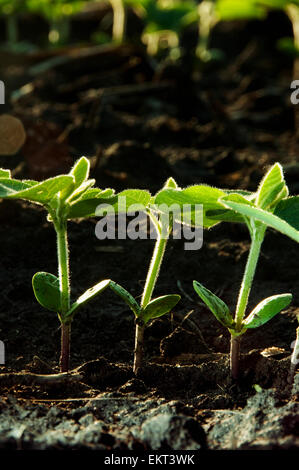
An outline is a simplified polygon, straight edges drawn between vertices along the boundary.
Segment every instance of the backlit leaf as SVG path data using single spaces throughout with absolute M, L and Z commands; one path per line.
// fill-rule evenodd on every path
M 76 187 L 78 187 L 85 181 L 86 181 L 89 175 L 90 168 L 90 164 L 89 160 L 85 157 L 81 157 L 75 164 L 70 173 L 70 175 L 74 176 L 75 183 Z
M 288 294 L 275 295 L 265 299 L 257 305 L 247 318 L 243 321 L 243 325 L 247 328 L 256 328 L 264 324 L 273 318 L 277 314 L 289 305 L 292 299 L 292 294 L 286 293 Z
M 51 311 L 58 313 L 61 311 L 61 297 L 58 277 L 46 272 L 38 272 L 33 276 L 32 283 L 35 296 L 38 302 L 45 308 Z
M 67 313 L 65 317 L 66 319 L 74 316 L 74 315 L 78 309 L 82 307 L 88 302 L 101 293 L 109 286 L 110 282 L 109 278 L 108 280 L 104 280 L 100 282 L 91 288 L 90 288 L 81 295 L 77 300 L 77 301 L 73 303 L 70 309 Z
M 140 307 L 132 295 L 125 289 L 118 284 L 113 281 L 110 281 L 109 287 L 111 288 L 113 292 L 114 292 L 126 302 L 137 318 L 139 315 L 141 310 Z
M 93 217 L 97 215 L 97 208 L 103 204 L 111 205 L 115 204 L 116 198 L 112 189 L 108 189 L 102 190 L 98 188 L 94 188 L 88 189 L 84 193 L 79 199 L 74 202 L 70 201 L 70 206 L 68 210 L 68 219 L 72 219 L 84 217 L 85 218 L 89 217 Z
M 5 180 L 3 179 L 0 180 L 0 197 L 4 197 L 12 199 L 23 199 L 43 204 L 49 203 L 54 196 L 61 191 L 66 189 L 68 186 L 73 184 L 73 176 L 61 175 L 46 180 L 37 184 L 28 183 L 10 179 Z
M 280 193 L 285 185 L 282 167 L 279 163 L 274 164 L 263 178 L 259 186 L 256 199 L 256 205 L 263 209 L 267 209 L 273 204 L 277 197 Z
M 273 228 L 294 240 L 299 243 L 299 231 L 297 230 L 291 225 L 284 220 L 277 216 L 269 212 L 256 207 L 253 207 L 246 204 L 237 203 L 232 201 L 225 200 L 225 198 L 222 198 L 223 204 L 237 212 L 247 217 L 256 219 Z
M 158 208 L 166 205 L 168 208 L 172 206 L 177 205 L 183 212 L 190 212 L 192 224 L 196 225 L 195 215 L 199 213 L 195 210 L 202 206 L 203 211 L 203 217 L 202 222 L 204 227 L 207 228 L 211 227 L 219 222 L 219 220 L 211 219 L 207 216 L 207 212 L 211 210 L 223 210 L 223 206 L 217 201 L 220 197 L 225 195 L 225 192 L 219 189 L 204 185 L 197 185 L 182 189 L 163 189 L 155 196 L 155 204 Z
M 120 213 L 126 213 L 145 210 L 148 206 L 151 199 L 151 196 L 149 192 L 145 190 L 133 190 L 129 189 L 121 192 L 116 195 L 113 200 L 107 202 L 103 201 L 104 206 L 101 206 L 99 201 L 99 206 L 96 211 L 96 216 L 102 216 L 111 213 L 119 214 Z
M 199 296 L 211 311 L 219 322 L 224 326 L 228 328 L 233 327 L 233 319 L 230 313 L 228 306 L 218 297 L 210 291 L 197 281 L 193 281 L 193 285 L 194 289 Z
M 170 312 L 180 300 L 180 295 L 172 294 L 174 295 L 167 295 L 159 297 L 149 302 L 147 306 L 142 310 L 141 315 L 142 320 L 146 323 L 152 319 L 160 317 Z
M 11 178 L 11 174 L 10 170 L 1 169 L 0 167 L 0 178 L 4 178 L 8 179 Z

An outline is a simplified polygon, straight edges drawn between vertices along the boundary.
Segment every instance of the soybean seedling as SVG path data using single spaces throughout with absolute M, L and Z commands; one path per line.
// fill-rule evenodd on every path
M 13 199 L 23 199 L 44 206 L 48 213 L 48 220 L 53 223 L 57 239 L 58 276 L 45 272 L 39 272 L 34 275 L 32 281 L 34 293 L 37 300 L 42 306 L 57 313 L 61 326 L 61 343 L 60 366 L 61 372 L 67 372 L 69 367 L 71 324 L 75 314 L 82 306 L 105 290 L 109 286 L 110 280 L 103 280 L 82 294 L 75 302 L 71 303 L 71 295 L 67 227 L 67 221 L 78 218 L 93 217 L 99 204 L 116 204 L 117 198 L 112 189 L 102 190 L 94 187 L 95 180 L 89 178 L 89 161 L 83 157 L 76 162 L 69 175 L 62 175 L 51 178 L 39 183 L 35 181 L 20 181 L 11 178 L 8 170 L 0 170 L 0 198 Z M 133 191 L 133 196 L 143 195 L 144 191 Z
M 230 365 L 232 378 L 237 379 L 238 375 L 241 336 L 249 329 L 256 328 L 264 324 L 289 305 L 293 297 L 289 293 L 271 296 L 259 303 L 245 319 L 245 316 L 249 297 L 261 249 L 268 223 L 266 220 L 262 221 L 255 219 L 254 211 L 266 212 L 272 217 L 279 204 L 289 193 L 285 183 L 281 166 L 277 162 L 267 173 L 261 181 L 258 191 L 253 194 L 231 193 L 218 199 L 224 206 L 243 219 L 249 230 L 251 238 L 251 246 L 239 294 L 234 318 L 226 304 L 214 294 L 194 280 L 194 289 L 220 323 L 228 329 L 231 335 Z M 229 220 L 230 214 L 225 211 L 211 210 L 207 214 L 219 220 Z
M 173 225 L 172 217 L 165 213 L 157 213 L 156 202 L 156 197 L 151 198 L 149 197 L 147 201 L 143 200 L 143 205 L 135 208 L 138 211 L 145 211 L 149 217 L 156 232 L 156 240 L 153 254 L 148 271 L 140 305 L 128 291 L 115 282 L 111 281 L 109 287 L 128 304 L 135 316 L 135 344 L 133 370 L 135 375 L 142 364 L 144 348 L 144 332 L 147 325 L 154 319 L 162 316 L 170 312 L 180 300 L 180 296 L 175 294 L 161 296 L 153 299 L 152 296 L 155 288 L 168 241 Z M 171 177 L 166 183 L 165 188 L 172 187 L 177 187 L 175 182 Z M 133 210 L 131 205 L 131 211 Z
M 246 220 L 254 220 L 254 224 L 267 226 L 271 227 L 295 241 L 299 244 L 299 196 L 294 196 L 288 197 L 287 191 L 283 189 L 284 192 L 279 194 L 273 204 L 260 203 L 248 204 L 248 201 L 237 198 L 234 196 L 221 198 L 221 202 L 228 208 Z M 267 202 L 266 197 L 266 188 L 270 197 L 273 197 L 278 190 L 278 180 L 275 184 L 274 177 L 274 170 L 278 176 L 278 169 L 282 170 L 277 163 L 268 174 L 269 182 L 262 194 L 265 194 L 265 202 Z M 299 328 L 297 328 L 297 336 L 291 358 L 291 363 L 289 377 L 289 381 L 292 382 L 299 356 Z M 261 196 L 258 201 L 262 201 Z M 263 189 L 261 186 L 259 192 Z

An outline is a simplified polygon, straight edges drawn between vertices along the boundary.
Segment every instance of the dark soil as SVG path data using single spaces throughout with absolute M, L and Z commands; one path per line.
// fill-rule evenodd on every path
M 287 385 L 287 376 L 299 309 L 298 284 L 298 246 L 270 229 L 265 240 L 250 300 L 250 308 L 269 295 L 287 292 L 295 294 L 291 306 L 263 327 L 250 331 L 242 338 L 241 377 L 236 385 L 229 377 L 229 335 L 201 303 L 191 287 L 195 278 L 223 297 L 233 312 L 250 244 L 247 229 L 238 225 L 220 225 L 204 234 L 203 248 L 199 252 L 184 251 L 182 241 L 170 240 L 155 294 L 180 293 L 183 298 L 171 315 L 153 321 L 145 333 L 145 364 L 134 378 L 132 371 L 134 340 L 134 319 L 132 313 L 109 290 L 78 314 L 72 326 L 71 376 L 63 382 L 48 382 L 35 377 L 58 373 L 60 333 L 58 318 L 35 302 L 30 280 L 36 271 L 57 272 L 55 232 L 41 208 L 17 201 L 2 201 L 0 209 L 0 292 L 0 337 L 6 348 L 6 365 L 0 367 L 0 449 L 107 449 L 133 450 L 190 449 L 296 449 L 299 443 L 298 375 L 292 388 Z M 282 16 L 275 15 L 264 23 L 238 24 L 216 27 L 215 45 L 224 48 L 227 56 L 224 63 L 211 65 L 191 79 L 190 56 L 183 57 L 183 63 L 160 66 L 148 59 L 144 51 L 129 45 L 90 49 L 87 55 L 79 58 L 80 51 L 43 72 L 35 70 L 42 57 L 10 57 L 10 65 L 2 66 L 1 71 L 10 93 L 31 81 L 33 91 L 27 95 L 11 95 L 14 99 L 6 110 L 22 119 L 27 132 L 27 143 L 16 157 L 0 157 L 0 166 L 12 168 L 15 176 L 41 179 L 69 170 L 74 160 L 83 154 L 90 158 L 93 176 L 100 187 L 113 187 L 117 190 L 135 186 L 156 192 L 170 175 L 182 186 L 203 183 L 229 188 L 255 189 L 265 170 L 275 161 L 282 162 L 291 193 L 299 192 L 298 142 L 295 137 L 294 111 L 289 99 L 289 85 L 292 79 L 292 61 L 274 48 L 278 23 L 283 37 L 289 34 L 289 26 Z M 95 235 L 96 220 L 69 223 L 69 234 L 73 299 L 101 279 L 110 278 L 124 286 L 138 298 L 141 294 L 153 247 L 153 241 L 98 241 Z

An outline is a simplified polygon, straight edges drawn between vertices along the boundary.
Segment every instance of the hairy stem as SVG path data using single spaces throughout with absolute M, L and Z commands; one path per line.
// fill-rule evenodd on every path
M 240 332 L 242 328 L 242 322 L 244 318 L 252 285 L 260 253 L 262 243 L 264 238 L 266 227 L 258 228 L 253 228 L 251 245 L 240 290 L 236 310 L 235 320 L 236 324 L 235 329 L 236 333 Z M 231 338 L 230 364 L 231 374 L 232 378 L 237 379 L 239 366 L 240 346 L 240 337 L 236 336 Z
M 69 261 L 68 246 L 66 223 L 64 220 L 59 223 L 55 223 L 55 227 L 57 235 L 58 270 L 60 287 L 61 305 L 60 320 L 61 318 L 61 349 L 60 364 L 61 372 L 66 372 L 69 368 L 70 344 L 70 333 L 71 329 L 69 324 L 64 324 L 64 318 L 70 307 Z
M 164 236 L 163 237 L 159 231 L 157 238 L 152 259 L 149 268 L 145 285 L 141 302 L 141 307 L 144 309 L 151 300 L 152 294 L 156 284 L 163 259 L 165 251 L 168 238 Z M 134 363 L 133 369 L 135 374 L 142 363 L 143 355 L 143 347 L 144 333 L 145 325 L 141 324 L 136 321 L 135 340 Z
M 159 233 L 155 246 L 154 251 L 151 262 L 148 272 L 146 281 L 141 302 L 141 307 L 144 308 L 150 302 L 152 295 L 154 289 L 156 284 L 160 269 L 163 259 L 168 239 L 162 237 Z
M 250 250 L 247 261 L 239 295 L 237 305 L 235 318 L 236 326 L 236 330 L 238 333 L 241 329 L 243 319 L 245 314 L 252 285 L 260 253 L 261 247 L 264 237 L 265 230 L 264 228 L 261 230 L 257 230 L 253 233 L 251 245 Z

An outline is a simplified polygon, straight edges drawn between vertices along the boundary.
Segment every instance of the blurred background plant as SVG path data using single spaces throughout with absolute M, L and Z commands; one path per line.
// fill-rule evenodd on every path
M 213 30 L 218 23 L 229 21 L 265 19 L 270 11 L 283 10 L 292 23 L 294 39 L 290 38 L 283 38 L 279 40 L 279 48 L 296 57 L 299 53 L 299 0 L 205 0 L 201 1 L 191 0 L 101 0 L 94 1 L 84 0 L 0 0 L 0 16 L 4 17 L 6 25 L 6 46 L 16 49 L 22 43 L 19 32 L 19 20 L 25 14 L 36 15 L 43 18 L 49 25 L 48 41 L 51 46 L 67 45 L 70 40 L 71 21 L 78 14 L 82 14 L 92 6 L 105 8 L 111 19 L 111 34 L 104 31 L 100 22 L 98 31 L 90 36 L 97 43 L 112 42 L 119 44 L 132 41 L 132 37 L 126 34 L 126 27 L 129 13 L 133 12 L 142 22 L 141 34 L 139 34 L 139 43 L 145 45 L 148 53 L 153 56 L 161 55 L 176 60 L 180 58 L 182 53 L 181 38 L 187 28 L 191 28 L 197 35 L 197 45 L 195 49 L 195 55 L 200 61 L 205 62 L 221 58 L 223 54 L 221 50 L 214 49 L 210 47 Z
M 87 2 L 83 0 L 26 0 L 27 6 L 30 12 L 39 14 L 47 20 L 49 24 L 49 32 L 48 37 L 50 45 L 56 45 L 65 44 L 69 41 L 70 33 L 70 19 L 72 15 L 82 10 Z
M 27 0 L 0 0 L 0 14 L 4 17 L 6 26 L 6 44 L 12 48 L 16 46 L 19 41 L 19 31 L 18 22 L 20 14 L 27 10 L 28 6 L 27 4 Z

